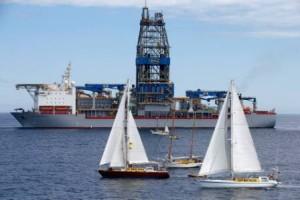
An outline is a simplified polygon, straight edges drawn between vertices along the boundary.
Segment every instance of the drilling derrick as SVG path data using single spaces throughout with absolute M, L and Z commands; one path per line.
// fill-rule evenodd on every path
M 136 92 L 138 111 L 138 115 L 155 116 L 166 116 L 170 114 L 172 99 L 174 96 L 174 84 L 170 80 L 170 50 L 163 14 L 160 12 L 155 13 L 153 17 L 150 17 L 148 7 L 143 7 L 142 17 L 140 23 L 140 29 L 137 47 L 136 68 Z

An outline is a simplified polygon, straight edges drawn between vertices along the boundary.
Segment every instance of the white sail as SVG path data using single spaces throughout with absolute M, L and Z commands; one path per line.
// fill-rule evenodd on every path
M 203 176 L 215 174 L 229 171 L 231 166 L 230 165 L 230 144 L 228 141 L 227 135 L 228 127 L 228 111 L 229 93 L 227 93 L 226 97 L 219 116 L 217 123 L 215 128 L 210 142 L 203 162 L 201 168 L 199 172 L 199 176 Z
M 234 173 L 238 173 L 257 172 L 261 171 L 261 167 L 251 135 L 246 118 L 244 113 L 243 108 L 235 87 L 232 82 L 231 89 L 231 126 L 232 158 L 232 170 Z
M 125 167 L 126 165 L 124 149 L 124 133 L 123 135 L 119 135 L 122 137 L 118 137 L 115 144 L 114 145 L 114 152 L 112 158 L 111 157 L 110 167 Z
M 127 138 L 128 156 L 128 161 L 130 164 L 147 163 L 149 162 L 146 152 L 139 133 L 135 122 L 131 111 L 128 111 L 128 117 L 127 130 L 127 134 L 128 140 Z
M 169 129 L 168 126 L 165 126 L 165 130 L 164 131 L 165 133 L 169 133 Z
M 193 107 L 192 103 L 191 105 L 190 103 L 190 107 L 188 111 L 189 113 L 193 113 L 194 112 Z
M 127 88 L 125 88 L 124 93 L 121 100 L 111 131 L 106 145 L 100 162 L 100 165 L 110 164 L 111 165 L 113 164 L 120 165 L 124 163 L 124 157 L 121 151 L 122 151 L 122 141 L 124 137 L 125 126 L 124 122 L 125 118 L 125 104 L 127 96 Z
M 100 163 L 100 165 L 110 164 L 110 167 L 125 167 L 127 161 L 131 164 L 145 163 L 149 162 L 140 136 L 134 119 L 131 111 L 130 110 L 130 87 L 128 83 L 121 100 L 115 120 L 112 128 L 102 157 Z M 127 103 L 127 112 L 126 109 L 126 101 Z M 126 128 L 125 125 L 126 120 L 127 121 Z M 124 138 L 127 137 L 127 139 Z

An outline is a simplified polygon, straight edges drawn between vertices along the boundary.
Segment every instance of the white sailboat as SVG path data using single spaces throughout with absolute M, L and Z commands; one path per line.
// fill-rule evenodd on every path
M 160 129 L 152 130 L 151 129 L 151 133 L 154 135 L 158 135 L 167 136 L 169 135 L 169 129 L 167 125 L 166 125 L 164 129 L 165 130 L 158 130 Z
M 212 188 L 261 188 L 274 187 L 278 185 L 278 181 L 272 177 L 264 176 L 246 176 L 244 175 L 254 174 L 262 171 L 261 166 L 256 151 L 241 103 L 234 84 L 232 80 L 229 91 L 226 96 L 221 112 L 204 159 L 202 166 L 197 177 L 202 177 L 200 181 L 201 187 Z M 225 173 L 230 172 L 232 177 L 228 179 L 211 179 L 207 177 Z M 228 110 L 230 107 L 230 120 L 228 117 Z M 231 128 L 229 132 L 229 123 L 231 123 Z
M 103 177 L 108 178 L 167 178 L 170 176 L 166 170 L 159 167 L 158 163 L 154 163 L 149 161 L 143 144 L 130 108 L 130 89 L 129 84 L 127 84 L 119 106 L 117 114 L 101 159 L 100 164 L 99 172 Z

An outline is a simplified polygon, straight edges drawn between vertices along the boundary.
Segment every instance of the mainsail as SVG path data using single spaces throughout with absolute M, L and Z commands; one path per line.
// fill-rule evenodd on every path
M 109 164 L 109 163 L 113 164 L 114 163 L 117 165 L 124 165 L 124 160 L 123 155 L 121 158 L 122 152 L 122 144 L 124 136 L 125 128 L 124 120 L 125 118 L 125 106 L 127 95 L 127 88 L 125 88 L 124 91 L 117 113 L 116 117 L 113 124 L 110 134 L 101 159 L 100 164 L 101 165 Z M 110 162 L 113 160 L 115 161 L 112 163 Z
M 228 111 L 229 93 L 227 93 L 226 97 L 215 128 L 207 151 L 203 162 L 201 168 L 199 172 L 199 176 L 202 176 L 214 174 L 225 172 L 230 170 L 230 145 L 228 141 L 227 135 L 228 127 Z
M 232 172 L 237 173 L 258 172 L 262 170 L 251 135 L 245 115 L 238 95 L 235 87 L 232 82 L 231 89 L 231 128 L 232 150 Z

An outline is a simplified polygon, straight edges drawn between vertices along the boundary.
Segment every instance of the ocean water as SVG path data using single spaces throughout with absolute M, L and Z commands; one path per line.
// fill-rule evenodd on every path
M 190 173 L 195 173 L 199 169 L 177 169 L 170 170 L 171 178 L 164 180 L 104 179 L 97 173 L 98 163 L 101 156 L 110 130 L 106 129 L 73 130 L 45 129 L 20 129 L 18 123 L 8 114 L 0 114 L 0 199 L 20 199 L 24 200 L 45 199 L 68 199 L 72 200 L 83 199 L 203 199 L 207 200 L 218 199 L 260 199 L 264 200 L 283 199 L 300 199 L 300 115 L 279 115 L 276 129 L 253 129 L 252 133 L 259 157 L 263 167 L 266 171 L 277 165 L 281 172 L 281 179 L 282 183 L 278 188 L 270 189 L 201 189 L 196 180 L 186 177 Z M 151 135 L 149 130 L 141 130 L 142 138 L 149 157 L 154 160 L 165 157 L 167 151 L 168 141 L 166 137 Z M 191 129 L 177 129 L 176 133 L 181 138 L 174 143 L 174 155 L 183 155 L 188 153 L 191 136 Z M 196 129 L 195 154 L 204 155 L 213 130 L 209 129 Z

